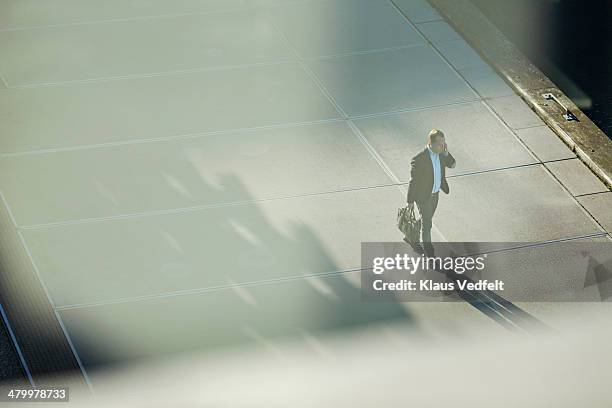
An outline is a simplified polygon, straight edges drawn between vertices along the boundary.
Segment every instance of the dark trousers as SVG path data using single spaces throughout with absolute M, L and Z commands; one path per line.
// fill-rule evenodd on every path
M 439 193 L 435 193 L 426 199 L 422 200 L 416 202 L 417 207 L 421 216 L 421 242 L 426 243 L 431 243 L 431 237 L 432 219 L 438 204 L 438 197 Z

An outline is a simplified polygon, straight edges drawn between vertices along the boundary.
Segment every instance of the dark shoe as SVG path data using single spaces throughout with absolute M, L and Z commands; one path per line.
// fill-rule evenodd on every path
M 424 243 L 424 250 L 425 254 L 429 257 L 434 257 L 435 255 L 435 253 L 433 245 L 430 243 Z

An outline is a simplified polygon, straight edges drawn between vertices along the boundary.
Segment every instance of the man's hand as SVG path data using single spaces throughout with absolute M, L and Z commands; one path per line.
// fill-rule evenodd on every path
M 445 166 L 449 168 L 455 168 L 456 164 L 456 162 L 454 158 L 450 153 L 448 150 L 448 147 L 445 142 L 444 149 L 444 150 L 441 154 L 441 155 L 444 159 Z

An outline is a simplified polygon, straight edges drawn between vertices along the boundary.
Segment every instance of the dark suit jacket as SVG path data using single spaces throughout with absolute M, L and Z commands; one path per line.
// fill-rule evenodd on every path
M 434 179 L 433 166 L 427 147 L 413 157 L 411 163 L 411 177 L 408 190 L 407 198 L 408 204 L 417 201 L 422 201 L 430 196 L 433 188 Z M 449 187 L 445 175 L 445 171 L 446 167 L 454 167 L 456 162 L 453 156 L 448 152 L 447 156 L 440 155 L 441 181 L 441 185 L 440 189 L 447 194 L 449 193 Z

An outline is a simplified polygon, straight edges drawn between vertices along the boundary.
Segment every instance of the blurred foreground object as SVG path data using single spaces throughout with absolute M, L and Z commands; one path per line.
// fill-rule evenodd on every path
M 399 324 L 376 325 L 364 330 L 350 330 L 300 343 L 280 342 L 258 349 L 229 349 L 220 353 L 203 355 L 95 374 L 93 378 L 95 397 L 90 399 L 76 393 L 71 395 L 71 406 L 88 407 L 167 407 L 190 406 L 239 407 L 336 407 L 405 406 L 408 402 L 419 407 L 462 406 L 481 407 L 608 407 L 612 405 L 612 395 L 609 391 L 611 352 L 608 347 L 612 336 L 608 304 L 582 304 L 594 318 L 585 321 L 584 314 L 575 313 L 572 317 L 556 316 L 560 330 L 546 334 L 518 335 L 485 330 L 466 335 L 425 338 Z

